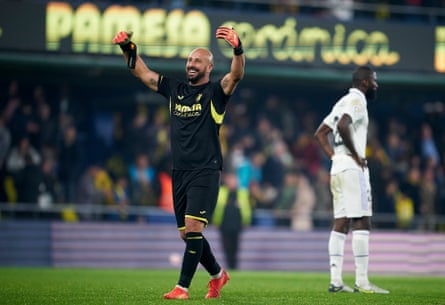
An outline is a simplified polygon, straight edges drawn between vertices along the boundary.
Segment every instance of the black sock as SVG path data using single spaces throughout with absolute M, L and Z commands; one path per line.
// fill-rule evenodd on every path
M 203 238 L 202 233 L 198 232 L 190 232 L 186 234 L 185 239 L 186 245 L 184 253 L 181 271 L 180 278 L 178 284 L 179 285 L 187 289 L 190 286 L 191 282 L 201 258 L 203 250 Z
M 217 262 L 215 258 L 208 242 L 204 236 L 203 238 L 203 247 L 202 254 L 200 262 L 204 267 L 210 275 L 214 275 L 218 274 L 221 270 L 220 266 Z

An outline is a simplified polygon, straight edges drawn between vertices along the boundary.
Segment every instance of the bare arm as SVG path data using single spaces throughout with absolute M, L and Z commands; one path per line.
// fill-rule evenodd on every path
M 238 83 L 243 79 L 244 75 L 245 59 L 244 52 L 241 41 L 239 38 L 238 33 L 230 26 L 219 26 L 216 32 L 216 39 L 223 39 L 233 47 L 234 53 L 232 59 L 230 72 L 223 77 L 221 81 L 221 85 L 225 94 L 228 95 L 232 95 Z
M 139 55 L 137 55 L 136 60 L 135 68 L 131 70 L 134 76 L 135 76 L 140 79 L 143 83 L 151 89 L 156 92 L 158 90 L 158 86 L 159 74 L 149 69 L 145 63 Z M 124 53 L 125 60 L 127 61 L 128 57 L 127 53 Z
M 328 136 L 332 131 L 332 129 L 327 125 L 323 123 L 321 123 L 314 135 L 316 139 L 323 151 L 327 156 L 330 160 L 334 154 L 334 152 L 331 145 L 330 145 Z
M 149 69 L 143 61 L 136 51 L 137 49 L 136 44 L 131 41 L 133 33 L 132 31 L 121 31 L 116 34 L 112 40 L 113 44 L 119 45 L 123 53 L 125 59 L 129 68 L 131 68 L 133 75 L 140 79 L 144 84 L 154 91 L 158 91 L 158 86 L 159 74 Z
M 350 116 L 348 114 L 344 114 L 340 119 L 337 125 L 337 128 L 345 146 L 346 146 L 351 153 L 351 157 L 355 160 L 358 165 L 363 168 L 367 166 L 366 164 L 366 160 L 360 157 L 357 152 L 351 136 L 350 129 L 350 125 L 352 124 L 352 120 Z
M 238 83 L 242 80 L 244 76 L 245 58 L 244 54 L 240 54 L 242 55 L 233 55 L 230 72 L 225 75 L 222 79 L 221 81 L 221 85 L 225 94 L 228 95 L 232 95 Z

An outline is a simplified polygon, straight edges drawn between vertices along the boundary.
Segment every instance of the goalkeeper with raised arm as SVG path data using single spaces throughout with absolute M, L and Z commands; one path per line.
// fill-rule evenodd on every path
M 180 81 L 150 70 L 138 54 L 136 45 L 131 39 L 131 32 L 119 32 L 113 39 L 113 43 L 119 45 L 122 50 L 128 66 L 134 75 L 148 87 L 164 96 L 169 103 L 171 135 L 173 196 L 175 216 L 180 236 L 185 242 L 185 247 L 179 279 L 174 289 L 164 295 L 164 299 L 188 299 L 191 282 L 199 262 L 207 270 L 211 277 L 205 298 L 219 298 L 222 287 L 229 281 L 229 275 L 218 263 L 203 232 L 211 217 L 217 200 L 223 161 L 219 138 L 219 132 L 225 113 L 225 108 L 231 96 L 244 75 L 245 59 L 241 42 L 237 33 L 231 26 L 220 26 L 216 31 L 216 38 L 225 40 L 234 48 L 230 71 L 217 82 L 210 82 L 210 75 L 214 67 L 213 54 L 205 48 L 196 48 L 189 54 L 185 67 L 187 81 Z

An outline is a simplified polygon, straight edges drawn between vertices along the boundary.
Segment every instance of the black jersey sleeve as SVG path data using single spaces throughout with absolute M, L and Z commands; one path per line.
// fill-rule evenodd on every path
M 221 85 L 221 79 L 214 83 L 213 84 L 212 88 L 213 92 L 213 97 L 212 101 L 218 113 L 223 113 L 228 102 L 231 96 L 225 94 Z
M 169 77 L 161 74 L 158 81 L 158 90 L 157 92 L 165 97 L 169 100 L 172 93 L 172 88 L 175 88 L 177 82 L 176 80 Z

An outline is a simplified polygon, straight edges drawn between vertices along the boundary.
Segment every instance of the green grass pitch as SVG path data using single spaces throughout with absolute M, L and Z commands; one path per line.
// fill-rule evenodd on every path
M 445 277 L 387 276 L 374 276 L 370 279 L 376 284 L 391 291 L 390 295 L 374 295 L 342 293 L 333 294 L 327 292 L 329 277 L 327 273 L 268 272 L 230 271 L 231 279 L 223 290 L 221 299 L 205 300 L 206 287 L 209 277 L 203 269 L 198 269 L 190 290 L 190 299 L 185 301 L 175 300 L 163 300 L 162 295 L 174 287 L 180 270 L 85 269 L 57 268 L 0 268 L 0 304 L 11 305 L 49 305 L 53 304 L 62 305 L 100 305 L 135 305 L 139 304 L 150 305 L 173 303 L 197 304 L 258 305 L 286 305 L 290 304 L 313 305 L 377 304 L 381 305 L 392 304 L 416 304 L 441 305 L 445 304 Z M 349 285 L 353 285 L 353 275 L 346 275 L 345 280 Z

